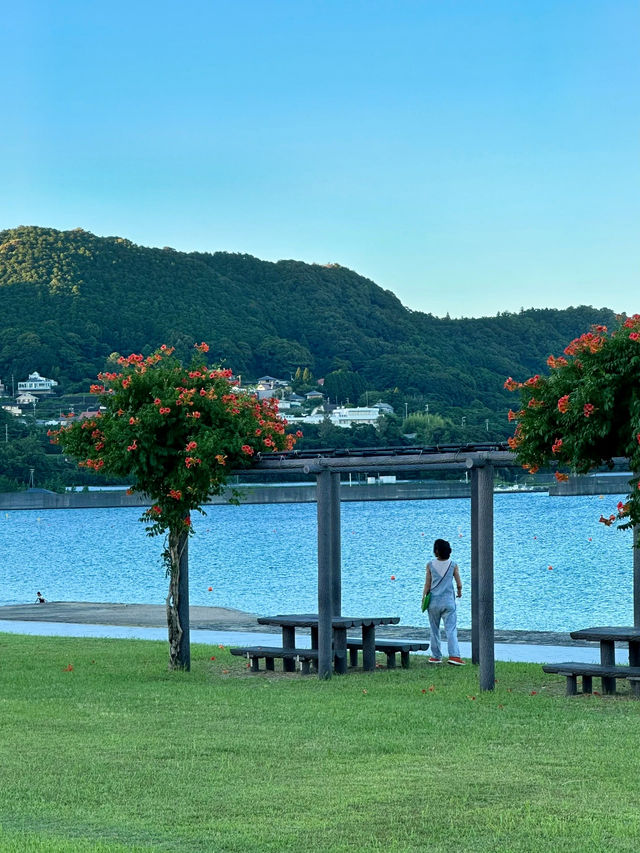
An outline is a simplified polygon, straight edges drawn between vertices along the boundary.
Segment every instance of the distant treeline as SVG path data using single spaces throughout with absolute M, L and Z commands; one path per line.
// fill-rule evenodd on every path
M 114 353 L 149 352 L 163 342 L 176 347 L 178 356 L 189 360 L 195 342 L 208 341 L 213 359 L 230 367 L 245 380 L 267 374 L 287 379 L 295 375 L 325 379 L 324 389 L 333 402 L 389 402 L 400 420 L 387 422 L 385 436 L 370 429 L 348 436 L 324 426 L 310 430 L 304 440 L 372 443 L 376 437 L 384 443 L 400 442 L 407 431 L 425 442 L 505 437 L 510 431 L 505 412 L 515 401 L 502 387 L 508 374 L 521 379 L 546 369 L 546 358 L 593 324 L 615 324 L 611 310 L 582 307 L 559 310 L 529 310 L 476 319 L 440 318 L 405 308 L 394 294 L 341 265 L 311 265 L 292 260 L 266 262 L 245 254 L 178 252 L 170 248 L 144 248 L 119 237 L 99 238 L 81 229 L 65 232 L 39 227 L 22 227 L 0 232 L 0 377 L 7 387 L 35 370 L 58 381 L 60 393 L 84 392 Z

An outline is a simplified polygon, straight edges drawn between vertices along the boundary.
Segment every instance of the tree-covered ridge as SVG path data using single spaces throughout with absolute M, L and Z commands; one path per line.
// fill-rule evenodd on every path
M 477 319 L 446 319 L 406 309 L 392 293 L 345 267 L 308 264 L 292 260 L 267 262 L 248 255 L 219 252 L 210 254 L 141 247 L 119 237 L 101 238 L 79 229 L 67 233 L 35 226 L 0 231 L 0 377 L 23 377 L 35 369 L 59 381 L 65 390 L 79 390 L 105 366 L 105 360 L 113 351 L 150 353 L 159 342 L 175 346 L 178 357 L 187 358 L 197 340 L 210 342 L 212 356 L 243 375 L 256 377 L 266 373 L 286 377 L 298 367 L 309 367 L 317 377 L 342 369 L 360 374 L 366 388 L 382 392 L 397 388 L 451 406 L 475 406 L 505 412 L 511 402 L 502 387 L 505 377 L 542 371 L 548 355 L 595 323 L 614 325 L 612 311 L 585 307 L 562 310 L 530 310 Z

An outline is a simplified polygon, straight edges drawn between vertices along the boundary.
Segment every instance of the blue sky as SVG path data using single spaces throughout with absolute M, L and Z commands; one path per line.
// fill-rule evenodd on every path
M 640 258 L 640 5 L 634 0 L 504 0 L 197 0 L 92 3 L 85 0 L 23 0 L 4 12 L 0 41 L 4 126 L 0 136 L 1 229 L 26 224 L 122 236 L 141 244 L 185 250 L 246 252 L 268 260 L 287 258 L 346 265 L 396 293 L 407 307 L 443 316 L 481 316 L 528 307 L 605 306 L 630 313 L 640 311 L 637 276 Z

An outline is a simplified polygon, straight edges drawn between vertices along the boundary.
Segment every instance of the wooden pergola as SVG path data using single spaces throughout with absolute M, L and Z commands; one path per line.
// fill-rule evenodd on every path
M 291 473 L 297 472 L 315 476 L 317 485 L 318 558 L 318 673 L 320 678 L 329 679 L 332 674 L 332 617 L 341 615 L 340 479 L 342 474 L 371 472 L 390 473 L 463 469 L 471 474 L 471 612 L 472 662 L 479 665 L 481 690 L 492 690 L 495 684 L 494 631 L 494 570 L 493 521 L 494 467 L 518 466 L 512 452 L 499 445 L 474 445 L 466 447 L 438 448 L 396 448 L 366 451 L 305 451 L 264 457 L 250 469 L 250 473 L 271 472 Z

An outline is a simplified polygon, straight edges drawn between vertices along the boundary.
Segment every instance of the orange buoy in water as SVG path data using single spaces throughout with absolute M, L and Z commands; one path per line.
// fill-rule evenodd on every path
M 553 566 L 549 565 L 548 568 L 548 570 L 553 570 Z
M 212 587 L 210 585 L 208 588 L 209 593 L 210 592 L 212 591 Z
M 394 581 L 395 581 L 396 578 L 395 575 L 391 575 L 391 578 L 390 579 Z

